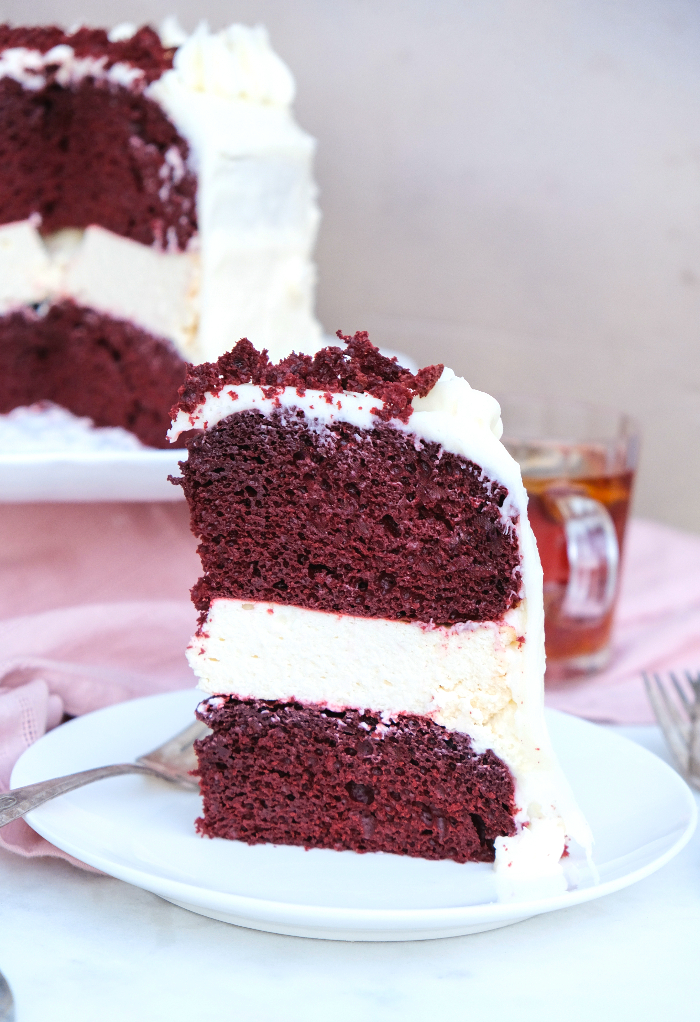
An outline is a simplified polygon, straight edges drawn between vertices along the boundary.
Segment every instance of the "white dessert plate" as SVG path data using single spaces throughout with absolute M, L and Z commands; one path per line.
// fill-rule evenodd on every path
M 191 911 L 234 924 L 277 933 L 332 939 L 381 941 L 438 938 L 488 930 L 606 895 L 644 878 L 670 860 L 687 843 L 696 825 L 697 806 L 685 782 L 665 763 L 640 746 L 592 724 L 554 711 L 547 714 L 554 745 L 594 834 L 597 876 L 585 868 L 559 893 L 524 889 L 499 892 L 491 865 L 423 860 L 378 853 L 365 854 L 205 839 L 195 836 L 193 822 L 200 810 L 200 798 L 158 780 L 136 775 L 107 779 L 65 795 L 33 811 L 26 819 L 38 833 L 79 859 Z M 188 723 L 200 694 L 186 690 L 122 703 L 74 720 L 48 733 L 24 753 L 12 773 L 13 787 L 112 762 L 127 761 L 157 745 Z
M 30 407 L 20 407 L 0 417 L 0 502 L 39 501 L 141 501 L 148 500 L 171 501 L 184 499 L 183 490 L 168 481 L 168 474 L 179 474 L 178 463 L 187 453 L 178 449 L 159 450 L 142 445 L 134 435 L 121 428 L 113 427 L 95 428 L 90 418 L 76 416 L 51 402 L 40 402 Z

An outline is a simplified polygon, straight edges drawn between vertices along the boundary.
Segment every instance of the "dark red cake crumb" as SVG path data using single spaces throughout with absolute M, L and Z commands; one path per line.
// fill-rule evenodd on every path
M 376 714 L 349 709 L 338 713 L 315 705 L 217 696 L 200 704 L 197 714 L 214 732 L 195 744 L 205 817 L 196 821 L 199 833 L 242 841 L 252 844 L 266 842 L 362 852 L 382 851 L 430 859 L 493 862 L 495 837 L 515 834 L 514 780 L 509 770 L 492 751 L 476 755 L 466 734 L 450 731 L 426 718 L 405 714 L 385 725 Z
M 169 447 L 165 435 L 169 427 L 169 407 L 184 377 L 185 364 L 169 341 L 154 336 L 132 324 L 65 301 L 48 309 L 43 315 L 31 308 L 0 316 L 0 415 L 20 406 L 46 400 L 55 402 L 77 415 L 90 417 L 97 426 L 120 426 L 132 432 L 146 445 L 162 448 Z
M 144 77 L 130 89 L 88 76 L 67 89 L 56 82 L 56 67 L 47 69 L 45 86 L 29 90 L 8 76 L 0 80 L 0 225 L 37 217 L 44 235 L 65 228 L 83 228 L 95 224 L 143 244 L 183 251 L 197 230 L 195 175 L 188 166 L 189 147 L 157 103 L 143 94 L 143 87 L 172 65 L 172 51 L 164 50 L 157 35 L 149 28 L 142 28 L 132 39 L 110 44 L 104 31 L 84 28 L 69 36 L 54 27 L 36 29 L 0 27 L 0 47 L 27 46 L 45 52 L 58 44 L 70 44 L 79 56 L 104 57 L 106 69 L 122 60 L 144 69 Z
M 346 392 L 367 393 L 387 403 L 383 410 L 371 409 L 383 422 L 395 417 L 406 423 L 413 410 L 410 402 L 415 395 L 425 397 L 438 380 L 444 368 L 442 364 L 423 368 L 416 376 L 399 365 L 396 358 L 387 358 L 372 344 L 366 331 L 357 331 L 354 336 L 345 336 L 338 330 L 338 337 L 346 343 L 345 349 L 335 346 L 326 347 L 313 356 L 293 353 L 275 365 L 269 362 L 267 350 L 259 352 L 246 337 L 216 362 L 188 367 L 186 381 L 179 394 L 179 400 L 172 410 L 173 418 L 180 409 L 191 414 L 209 393 L 217 394 L 226 386 L 250 383 L 271 388 L 295 387 L 300 396 L 308 389 L 325 391 L 330 394 Z
M 521 584 L 517 535 L 513 520 L 503 521 L 501 509 L 508 494 L 506 488 L 485 478 L 479 465 L 383 424 L 366 431 L 341 422 L 319 432 L 309 427 L 303 415 L 292 410 L 265 417 L 255 410 L 235 414 L 187 441 L 188 460 L 182 464 L 184 491 L 190 505 L 192 530 L 198 538 L 204 574 L 192 591 L 194 603 L 203 614 L 217 597 L 273 602 L 338 613 L 444 624 L 469 621 L 497 621 L 518 602 Z

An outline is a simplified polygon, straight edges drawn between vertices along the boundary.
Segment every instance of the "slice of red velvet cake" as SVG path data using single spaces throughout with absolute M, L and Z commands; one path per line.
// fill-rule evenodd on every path
M 253 333 L 280 356 L 295 346 L 314 351 L 320 344 L 320 327 L 313 315 L 314 269 L 311 257 L 319 216 L 311 167 L 315 144 L 292 119 L 294 83 L 288 70 L 270 48 L 264 29 L 234 26 L 213 35 L 203 24 L 189 37 L 172 21 L 160 31 L 123 24 L 111 32 L 83 27 L 68 33 L 57 27 L 0 27 L 0 411 L 51 400 L 100 426 L 123 426 L 149 445 L 164 448 L 171 406 L 184 379 L 186 363 L 216 358 L 245 333 Z
M 492 861 L 515 876 L 555 874 L 572 838 L 588 847 L 589 833 L 552 753 L 543 718 L 544 669 L 542 576 L 519 469 L 498 440 L 501 431 L 498 403 L 439 365 L 412 374 L 380 354 L 363 333 L 314 355 L 292 355 L 274 366 L 245 339 L 215 363 L 189 368 L 170 436 L 191 430 L 182 480 L 205 573 L 192 591 L 201 623 L 187 653 L 202 689 L 210 694 L 197 711 L 213 733 L 197 745 L 204 812 L 197 829 L 208 836 L 469 861 Z

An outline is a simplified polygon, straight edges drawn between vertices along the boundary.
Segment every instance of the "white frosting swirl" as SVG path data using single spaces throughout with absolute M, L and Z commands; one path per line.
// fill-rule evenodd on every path
M 275 106 L 289 107 L 294 100 L 295 86 L 291 72 L 271 47 L 266 29 L 262 26 L 251 27 L 235 24 L 217 33 L 211 33 L 206 22 L 201 22 L 195 31 L 179 48 L 175 54 L 172 72 L 166 73 L 177 79 L 179 85 L 195 92 L 204 92 L 227 99 L 236 99 Z
M 499 402 L 489 394 L 473 389 L 463 377 L 458 377 L 452 369 L 445 367 L 439 380 L 424 398 L 415 397 L 412 402 L 414 412 L 440 412 L 460 422 L 466 432 L 470 426 L 487 429 L 500 441 L 503 431 Z
M 122 22 L 113 27 L 108 33 L 108 38 L 111 43 L 130 40 L 137 32 L 137 26 L 131 22 Z

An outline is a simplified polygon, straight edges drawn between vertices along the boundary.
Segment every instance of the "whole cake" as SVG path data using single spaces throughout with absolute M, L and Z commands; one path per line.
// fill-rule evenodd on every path
M 412 374 L 379 353 L 363 332 L 313 356 L 293 354 L 275 365 L 245 339 L 214 363 L 189 367 L 170 435 L 189 434 L 182 478 L 204 571 L 192 592 L 201 622 L 187 654 L 207 698 L 197 711 L 213 732 L 197 745 L 204 812 L 197 825 L 202 834 L 239 840 L 491 862 L 515 876 L 556 874 L 571 839 L 588 848 L 590 835 L 552 752 L 543 717 L 544 664 L 542 575 L 518 467 L 500 443 L 499 405 L 438 364 Z
M 314 142 L 292 119 L 294 85 L 290 72 L 270 48 L 264 29 L 236 25 L 214 35 L 203 24 L 188 38 L 171 19 L 160 32 L 123 24 L 111 32 L 85 28 L 67 33 L 58 27 L 20 28 L 0 26 L 0 231 L 0 413 L 48 399 L 102 426 L 122 426 L 149 445 L 164 447 L 171 406 L 185 377 L 185 363 L 216 359 L 246 333 L 256 337 L 278 358 L 296 347 L 313 352 L 320 346 L 320 327 L 313 315 L 315 271 L 311 257 L 319 218 L 312 172 Z

